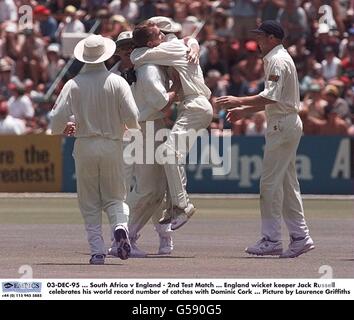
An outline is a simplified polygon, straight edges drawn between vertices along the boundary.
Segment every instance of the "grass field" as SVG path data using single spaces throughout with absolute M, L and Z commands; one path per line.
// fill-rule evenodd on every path
M 320 278 L 319 268 L 323 265 L 331 266 L 334 278 L 354 278 L 354 227 L 353 200 L 304 200 L 306 217 L 316 246 L 315 250 L 296 259 L 284 259 L 247 256 L 244 252 L 244 248 L 259 239 L 260 223 L 258 199 L 192 199 L 198 210 L 189 223 L 174 234 L 175 250 L 171 256 L 159 256 L 155 254 L 158 246 L 158 238 L 150 224 L 146 226 L 139 241 L 140 247 L 150 253 L 148 258 L 123 261 L 116 258 L 108 258 L 104 266 L 88 266 L 89 252 L 82 220 L 75 198 L 24 198 L 0 197 L 0 235 L 1 247 L 0 278 L 20 278 L 19 269 L 23 264 L 31 266 L 34 278 L 260 278 Z M 106 244 L 109 244 L 110 235 L 108 224 L 104 228 Z M 284 248 L 288 242 L 287 229 L 283 228 Z

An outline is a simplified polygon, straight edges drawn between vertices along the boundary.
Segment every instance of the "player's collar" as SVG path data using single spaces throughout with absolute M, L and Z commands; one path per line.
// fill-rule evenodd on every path
M 270 59 L 280 50 L 284 49 L 283 45 L 281 44 L 280 44 L 276 46 L 263 57 L 263 59 L 265 62 L 269 62 Z
M 82 73 L 94 71 L 107 70 L 107 69 L 104 62 L 96 64 L 85 64 L 81 70 L 80 73 Z

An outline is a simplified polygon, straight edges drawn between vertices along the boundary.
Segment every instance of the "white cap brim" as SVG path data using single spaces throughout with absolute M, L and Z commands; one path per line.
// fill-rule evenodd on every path
M 112 57 L 116 50 L 116 46 L 115 42 L 111 39 L 104 37 L 103 37 L 105 48 L 105 52 L 101 55 L 97 57 L 92 58 L 85 56 L 84 55 L 84 46 L 86 38 L 80 41 L 79 41 L 75 47 L 74 51 L 74 55 L 76 59 L 80 61 L 85 63 L 90 64 L 100 63 L 105 61 Z

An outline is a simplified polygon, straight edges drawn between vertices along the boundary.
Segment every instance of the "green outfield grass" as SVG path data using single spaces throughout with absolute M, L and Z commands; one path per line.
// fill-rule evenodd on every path
M 320 266 L 331 266 L 334 278 L 354 278 L 353 260 L 353 233 L 354 227 L 353 200 L 308 199 L 304 201 L 307 222 L 316 245 L 316 249 L 294 260 L 248 256 L 243 249 L 258 240 L 261 222 L 258 199 L 249 199 L 192 198 L 198 210 L 184 227 L 173 233 L 175 247 L 171 256 L 164 257 L 156 255 L 159 243 L 157 234 L 151 224 L 142 228 L 138 246 L 149 254 L 148 258 L 123 260 L 110 257 L 106 258 L 106 265 L 94 268 L 88 264 L 90 254 L 83 222 L 76 199 L 71 195 L 60 195 L 2 194 L 0 198 L 0 240 L 4 259 L 0 259 L 0 278 L 18 278 L 20 266 L 27 265 L 32 267 L 34 277 L 41 278 L 202 278 L 320 278 Z M 106 247 L 110 242 L 111 233 L 109 226 L 105 224 L 103 231 Z M 283 224 L 282 235 L 284 249 L 288 246 L 289 236 Z M 108 222 L 104 214 L 104 223 Z
M 77 199 L 71 198 L 0 198 L 0 224 L 78 224 L 83 222 L 77 203 Z M 250 218 L 256 218 L 259 214 L 259 203 L 257 199 L 201 199 L 192 199 L 198 210 L 197 219 L 202 218 L 211 218 L 216 217 L 219 219 L 228 218 L 235 215 L 241 219 Z M 318 218 L 320 216 L 327 219 L 333 218 L 352 219 L 354 215 L 353 212 L 353 199 L 343 200 L 324 199 L 318 200 L 308 199 L 304 201 L 305 213 L 307 217 L 314 216 Z M 108 222 L 104 214 L 104 223 Z

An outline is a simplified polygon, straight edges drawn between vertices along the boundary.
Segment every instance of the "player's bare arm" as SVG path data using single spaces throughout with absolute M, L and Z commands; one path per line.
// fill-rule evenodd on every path
M 216 104 L 221 107 L 228 109 L 227 120 L 231 122 L 234 122 L 248 115 L 261 111 L 265 110 L 266 105 L 274 103 L 274 101 L 263 97 L 259 95 L 253 95 L 255 96 L 246 97 L 224 96 L 220 97 L 216 99 Z

